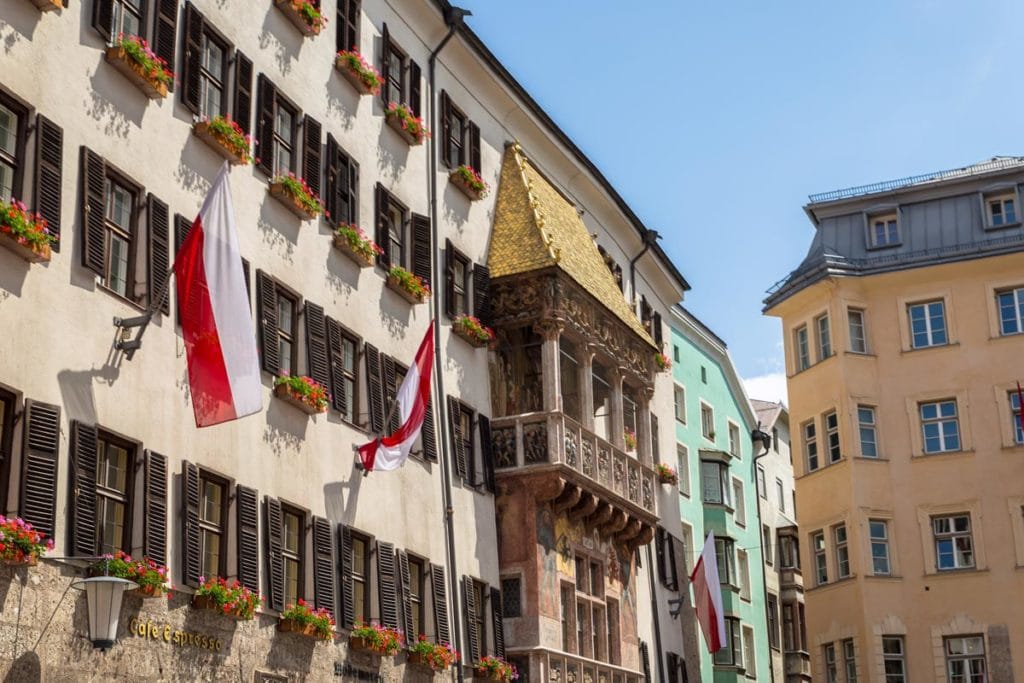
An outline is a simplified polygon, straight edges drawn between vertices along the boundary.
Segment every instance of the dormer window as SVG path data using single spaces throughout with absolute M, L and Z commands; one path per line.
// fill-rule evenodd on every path
M 892 213 L 875 215 L 868 218 L 869 246 L 872 248 L 883 248 L 897 245 L 901 242 L 898 228 L 897 213 Z
M 985 205 L 987 209 L 987 213 L 988 227 L 993 228 L 1008 227 L 1019 223 L 1016 211 L 1016 199 L 1015 192 L 1011 191 L 997 195 L 990 195 L 985 197 Z

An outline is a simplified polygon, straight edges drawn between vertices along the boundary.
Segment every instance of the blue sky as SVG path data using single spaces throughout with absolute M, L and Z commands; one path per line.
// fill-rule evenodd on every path
M 757 386 L 761 398 L 776 398 L 783 361 L 779 320 L 761 316 L 763 291 L 801 262 L 814 232 L 802 209 L 810 193 L 956 167 L 994 156 L 1024 153 L 1019 140 L 1024 96 L 1021 75 L 1024 4 L 1013 0 L 945 0 L 826 2 L 805 0 L 710 2 L 617 2 L 461 0 L 475 14 L 467 20 L 496 55 L 607 176 L 646 224 L 662 233 L 662 244 L 693 287 L 684 304 L 726 340 L 742 377 L 770 377 Z

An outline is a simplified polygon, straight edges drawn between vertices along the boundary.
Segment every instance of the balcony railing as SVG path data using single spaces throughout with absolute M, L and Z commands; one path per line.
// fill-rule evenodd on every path
M 560 412 L 539 412 L 492 419 L 492 438 L 495 467 L 498 472 L 516 469 L 539 468 L 552 465 L 562 465 L 572 470 L 586 480 L 588 488 L 626 501 L 646 512 L 656 514 L 655 492 L 656 476 L 654 469 L 642 463 L 581 426 Z
M 542 648 L 523 651 L 509 651 L 509 656 L 528 656 L 536 661 L 539 656 L 541 671 L 540 681 L 551 683 L 641 683 L 644 677 L 641 673 L 623 667 Z

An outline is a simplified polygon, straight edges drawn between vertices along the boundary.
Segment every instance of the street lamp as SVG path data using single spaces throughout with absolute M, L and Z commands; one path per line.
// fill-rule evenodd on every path
M 71 586 L 86 591 L 89 625 L 89 637 L 94 647 L 106 651 L 115 644 L 123 595 L 125 591 L 137 588 L 139 584 L 125 579 L 109 576 L 98 576 L 75 581 Z

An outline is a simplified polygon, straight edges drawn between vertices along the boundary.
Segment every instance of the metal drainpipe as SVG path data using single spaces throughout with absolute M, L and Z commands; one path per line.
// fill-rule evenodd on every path
M 654 576 L 655 568 L 650 544 L 647 544 L 646 551 L 649 571 L 648 572 L 651 595 L 651 601 L 654 620 L 654 632 L 656 655 L 654 675 L 656 680 L 665 680 L 661 675 L 663 653 L 662 648 L 660 628 L 660 613 L 658 607 L 656 584 Z M 655 538 L 655 542 L 658 542 L 658 535 L 656 530 Z
M 635 304 L 638 299 L 636 294 L 635 279 L 636 269 L 635 265 L 640 258 L 654 245 L 659 237 L 659 233 L 653 230 L 646 230 L 642 235 L 643 248 L 635 257 L 630 260 L 629 264 L 630 276 L 631 296 Z
M 440 349 L 440 328 L 437 323 L 440 317 L 440 298 L 437 293 L 435 276 L 433 284 L 436 290 L 431 298 L 434 318 L 434 379 L 437 401 L 436 410 L 440 421 L 441 449 L 440 465 L 442 477 L 442 496 L 445 509 L 445 537 L 449 574 L 449 592 L 452 597 L 450 602 L 454 606 L 451 625 L 454 643 L 462 650 L 460 608 L 461 603 L 454 537 L 452 487 L 449 453 L 450 438 L 445 397 L 443 361 Z M 430 100 L 429 113 L 430 126 L 436 130 L 436 105 L 435 82 L 436 58 L 462 24 L 463 18 L 470 13 L 459 8 L 451 7 L 445 10 L 444 17 L 448 30 L 447 34 L 431 53 L 428 62 L 428 87 Z M 438 213 L 437 202 L 437 141 L 432 135 L 428 140 L 427 147 L 429 166 L 427 182 L 430 208 L 433 250 L 432 259 L 432 273 L 440 273 Z M 460 682 L 464 680 L 462 666 L 454 666 L 453 679 Z
M 759 432 L 762 437 L 762 444 L 765 444 L 765 451 L 759 455 L 755 456 L 752 463 L 758 524 L 757 531 L 763 545 L 763 525 L 760 500 L 761 496 L 757 489 L 757 464 L 759 460 L 769 454 L 771 450 L 770 438 L 766 433 L 761 430 L 760 421 L 755 432 Z M 764 558 L 764 549 L 762 546 L 762 554 L 761 559 L 763 592 L 765 604 L 766 627 L 767 625 L 767 614 L 768 604 L 767 597 L 768 593 L 767 588 L 767 582 Z M 771 683 L 775 683 L 774 668 L 771 655 L 771 647 L 769 647 L 769 656 L 768 661 Z

